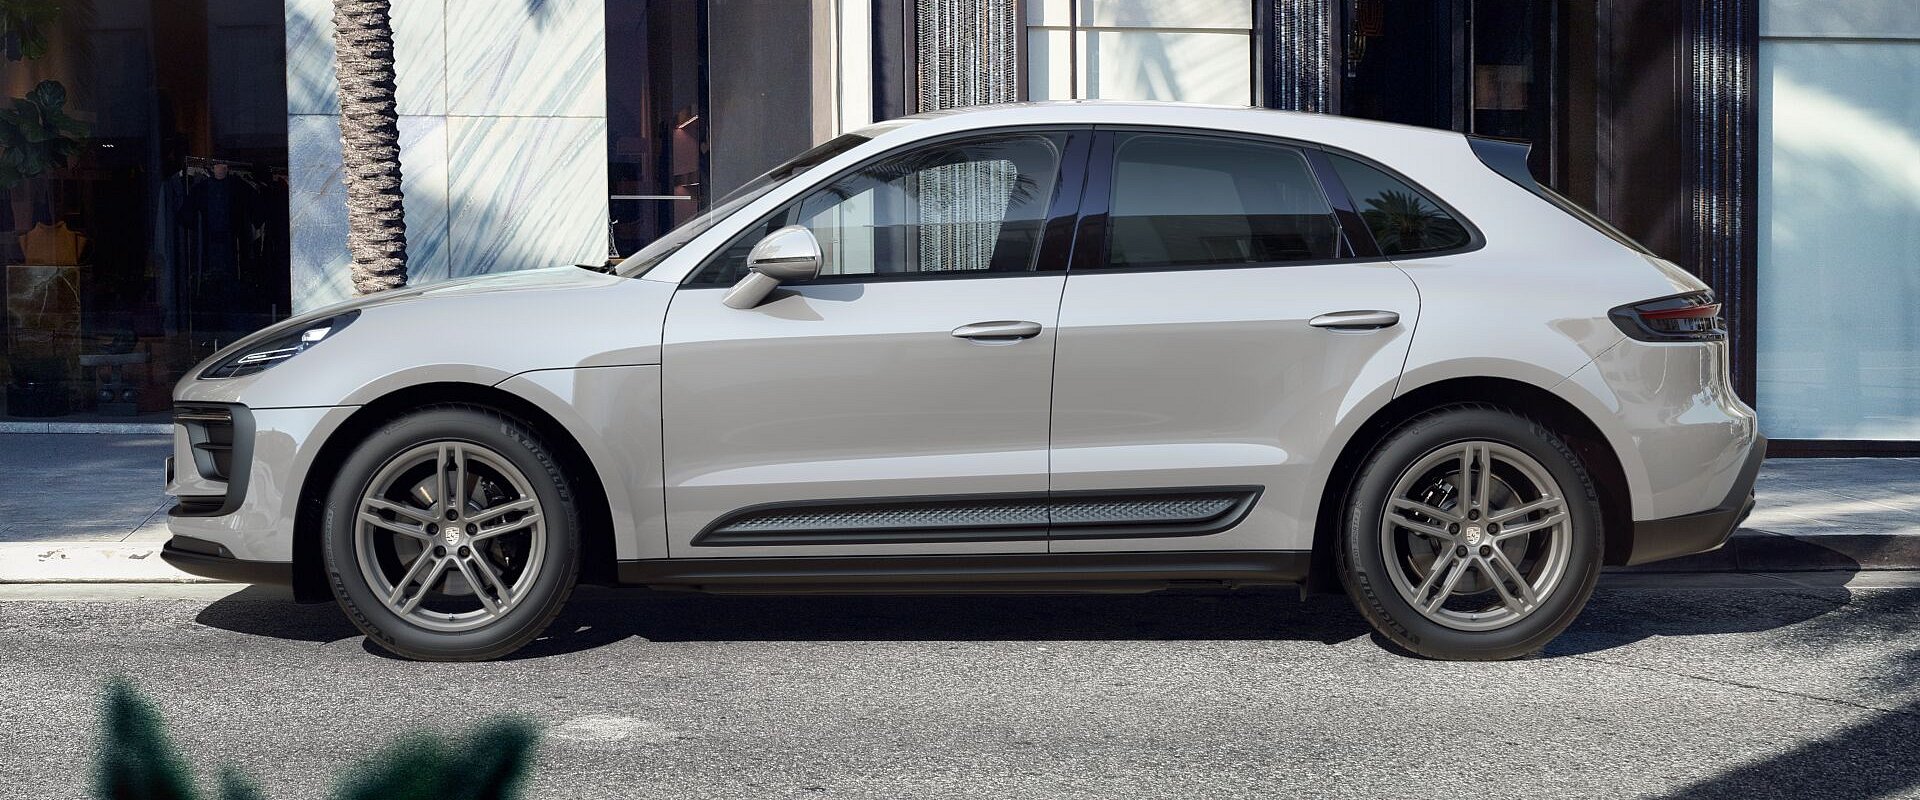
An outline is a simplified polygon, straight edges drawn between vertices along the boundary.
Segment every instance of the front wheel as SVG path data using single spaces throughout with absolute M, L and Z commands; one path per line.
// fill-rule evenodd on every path
M 336 599 L 349 618 L 374 641 L 398 655 L 421 660 L 484 660 L 509 654 L 539 636 L 565 603 L 578 574 L 578 516 L 566 478 L 545 445 L 524 425 L 486 409 L 445 406 L 396 419 L 370 435 L 343 464 L 328 499 L 324 524 L 325 564 Z
M 1604 551 L 1596 490 L 1583 464 L 1562 439 L 1538 423 L 1503 410 L 1481 406 L 1461 406 L 1429 413 L 1397 429 L 1377 447 L 1359 473 L 1347 505 L 1338 558 L 1347 593 L 1382 636 L 1419 655 L 1453 660 L 1498 660 L 1533 654 L 1566 629 L 1587 601 L 1598 578 Z

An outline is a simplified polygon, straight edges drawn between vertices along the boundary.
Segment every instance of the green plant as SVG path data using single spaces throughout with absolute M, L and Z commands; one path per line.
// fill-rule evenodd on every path
M 0 0 L 0 46 L 9 61 L 40 58 L 47 51 L 49 31 L 62 12 L 62 0 Z
M 1429 228 L 1441 217 L 1438 210 L 1428 205 L 1423 198 L 1410 192 L 1390 190 L 1366 201 L 1368 209 L 1362 213 L 1380 246 L 1390 252 L 1417 250 L 1424 246 Z
M 0 110 L 0 189 L 10 188 L 25 180 L 39 175 L 52 167 L 64 167 L 82 148 L 78 137 L 86 135 L 86 126 L 65 114 L 67 92 L 59 81 L 43 80 L 23 98 L 12 98 L 10 107 Z
M 483 724 L 461 740 L 425 731 L 403 735 L 340 780 L 329 796 L 335 800 L 507 800 L 518 797 L 537 736 L 531 724 L 516 719 L 502 719 Z M 103 728 L 95 778 L 95 795 L 102 800 L 197 800 L 187 767 L 166 736 L 161 716 L 127 681 L 117 679 L 108 683 L 102 718 Z M 265 800 L 256 785 L 239 771 L 227 767 L 220 772 L 218 800 Z

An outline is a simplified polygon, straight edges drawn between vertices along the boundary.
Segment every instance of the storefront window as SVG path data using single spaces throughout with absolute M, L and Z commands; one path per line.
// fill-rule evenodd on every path
M 1908 0 L 1773 0 L 1763 5 L 1757 84 L 1760 127 L 1757 382 L 1759 416 L 1764 434 L 1775 439 L 1920 440 L 1920 260 L 1920 78 L 1920 7 Z
M 1256 103 L 1253 49 L 1254 4 L 1245 0 L 1183 0 L 1177 3 L 1141 3 L 1122 0 L 1030 0 L 1027 4 L 1027 92 L 1031 100 L 1095 99 L 1177 101 L 1248 106 Z
M 232 0 L 96 0 L 90 3 L 3 3 L 10 17 L 0 72 L 6 113 L 0 120 L 0 262 L 4 262 L 6 315 L 0 366 L 6 417 L 40 417 L 164 415 L 173 381 L 214 349 L 288 314 L 288 284 L 284 28 L 280 4 Z
M 657 0 L 607 0 L 606 11 L 608 52 L 607 81 L 610 207 L 614 255 L 627 256 L 705 209 L 709 202 L 706 55 L 706 2 L 661 2 Z

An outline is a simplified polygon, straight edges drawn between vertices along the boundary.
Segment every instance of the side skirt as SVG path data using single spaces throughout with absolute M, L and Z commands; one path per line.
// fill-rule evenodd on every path
M 618 562 L 618 576 L 622 585 L 715 593 L 783 594 L 1060 593 L 1144 593 L 1178 588 L 1215 589 L 1303 583 L 1312 560 L 1308 551 L 1216 551 L 1208 552 L 1165 552 L 982 554 L 973 555 L 655 559 Z

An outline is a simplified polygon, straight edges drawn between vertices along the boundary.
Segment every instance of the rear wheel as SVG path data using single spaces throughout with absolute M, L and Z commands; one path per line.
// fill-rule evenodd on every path
M 490 411 L 467 406 L 421 411 L 385 425 L 362 443 L 343 465 L 329 498 L 324 526 L 326 565 L 338 604 L 370 638 L 399 655 L 424 660 L 479 660 L 503 656 L 537 637 L 563 606 L 578 575 L 577 514 L 567 482 L 547 448 L 522 424 Z
M 1343 580 L 1356 605 L 1382 635 L 1412 652 L 1434 658 L 1470 660 L 1507 659 L 1537 652 L 1569 625 L 1590 596 L 1600 570 L 1603 550 L 1596 490 L 1582 463 L 1561 438 L 1537 423 L 1503 410 L 1478 405 L 1433 411 L 1401 427 L 1383 441 L 1362 468 L 1347 506 L 1338 558 Z

